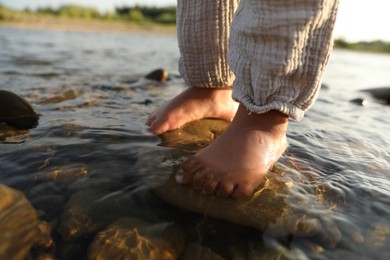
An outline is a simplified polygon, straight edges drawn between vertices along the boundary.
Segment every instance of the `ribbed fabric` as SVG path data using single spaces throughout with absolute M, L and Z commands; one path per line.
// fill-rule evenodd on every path
M 261 113 L 274 109 L 278 110 L 286 114 L 293 120 L 301 120 L 305 112 L 315 101 L 323 74 L 327 65 L 332 47 L 332 33 L 338 6 L 338 0 L 241 0 L 232 23 L 231 18 L 238 1 L 228 0 L 206 1 L 208 0 L 178 0 L 178 37 L 181 54 L 179 65 L 180 72 L 190 86 L 195 87 L 222 87 L 229 86 L 234 78 L 226 62 L 226 54 L 228 50 L 228 62 L 236 77 L 234 81 L 233 98 L 246 106 L 250 112 Z M 229 28 L 231 24 L 231 31 L 229 40 Z
M 199 87 L 214 88 L 232 86 L 234 76 L 229 67 L 227 61 L 228 44 L 230 27 L 235 11 L 238 5 L 239 0 L 178 0 L 177 13 L 177 31 L 179 46 L 181 57 L 179 61 L 179 70 L 182 76 L 191 87 Z

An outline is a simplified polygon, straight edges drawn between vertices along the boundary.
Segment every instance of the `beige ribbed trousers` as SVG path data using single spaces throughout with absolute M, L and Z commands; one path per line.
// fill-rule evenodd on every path
M 192 87 L 219 88 L 233 85 L 233 98 L 241 103 L 251 112 L 260 113 L 275 109 L 287 114 L 292 120 L 301 120 L 305 112 L 315 101 L 319 88 L 332 48 L 332 33 L 338 6 L 338 0 L 186 0 L 178 0 L 177 15 L 177 28 L 178 40 L 181 57 L 179 63 L 179 71 L 188 84 Z

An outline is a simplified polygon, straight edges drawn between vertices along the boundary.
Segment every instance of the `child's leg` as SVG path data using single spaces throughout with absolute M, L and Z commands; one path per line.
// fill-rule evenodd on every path
M 227 61 L 228 43 L 230 27 L 239 0 L 220 0 L 216 1 L 204 0 L 179 0 L 177 7 L 177 35 L 181 57 L 179 63 L 179 69 L 182 76 L 190 87 L 161 108 L 152 113 L 148 118 L 147 123 L 155 134 L 160 134 L 167 131 L 175 129 L 190 121 L 203 118 L 217 118 L 231 120 L 234 116 L 238 106 L 231 98 L 234 76 L 229 67 Z
M 231 196 L 236 198 L 250 195 L 281 155 L 287 146 L 286 135 L 288 119 L 300 120 L 308 108 L 314 103 L 319 87 L 332 47 L 332 30 L 337 12 L 338 0 L 309 0 L 294 2 L 288 0 L 262 1 L 241 0 L 237 13 L 232 24 L 229 49 L 229 63 L 236 76 L 234 83 L 233 98 L 239 101 L 241 105 L 229 128 L 210 145 L 197 155 L 183 164 L 176 177 L 177 182 L 184 184 L 191 183 L 193 187 L 206 193 L 219 195 L 224 197 Z

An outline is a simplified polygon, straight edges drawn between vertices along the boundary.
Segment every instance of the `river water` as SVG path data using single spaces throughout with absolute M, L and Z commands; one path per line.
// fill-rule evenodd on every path
M 142 34 L 96 33 L 13 29 L 0 27 L 0 89 L 12 91 L 26 98 L 41 114 L 38 127 L 20 135 L 4 137 L 0 140 L 0 182 L 23 192 L 39 213 L 41 219 L 50 223 L 55 247 L 53 254 L 59 259 L 82 259 L 91 256 L 91 242 L 100 231 L 119 218 L 132 217 L 152 223 L 173 223 L 183 226 L 185 244 L 198 244 L 216 259 L 275 259 L 279 257 L 295 259 L 390 259 L 390 107 L 359 90 L 390 86 L 390 55 L 334 50 L 317 102 L 300 123 L 291 122 L 288 135 L 290 146 L 277 165 L 293 185 L 286 200 L 288 206 L 320 220 L 323 230 L 312 236 L 289 235 L 280 237 L 268 233 L 215 220 L 172 207 L 148 194 L 151 188 L 164 174 L 168 176 L 175 159 L 166 158 L 173 149 L 161 146 L 159 138 L 146 133 L 145 119 L 151 111 L 185 87 L 177 72 L 178 49 L 175 36 L 161 36 Z M 164 68 L 170 72 L 171 80 L 161 83 L 145 80 L 142 76 L 157 68 Z M 362 106 L 350 101 L 360 97 L 367 102 Z M 183 259 L 196 259 L 195 255 L 179 255 Z M 87 214 L 88 221 L 79 221 L 82 214 Z M 196 234 L 190 229 L 191 225 L 197 226 Z M 68 209 L 83 209 L 75 213 Z

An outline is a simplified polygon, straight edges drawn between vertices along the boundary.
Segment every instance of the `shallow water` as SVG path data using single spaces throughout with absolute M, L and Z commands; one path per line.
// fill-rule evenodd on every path
M 323 82 L 328 86 L 321 89 L 317 102 L 300 123 L 291 122 L 288 136 L 290 147 L 277 164 L 278 171 L 292 187 L 285 201 L 289 207 L 321 222 L 321 230 L 314 234 L 305 236 L 294 234 L 280 236 L 207 218 L 172 207 L 155 197 L 150 191 L 172 172 L 172 168 L 186 153 L 174 149 L 161 146 L 159 137 L 146 134 L 145 117 L 156 107 L 184 88 L 183 81 L 177 75 L 178 50 L 175 37 L 129 34 L 58 32 L 0 28 L 0 88 L 18 93 L 32 103 L 41 114 L 38 127 L 20 135 L 3 137 L 0 143 L 0 182 L 23 192 L 40 214 L 41 219 L 51 223 L 55 248 L 54 253 L 59 259 L 84 258 L 97 248 L 89 246 L 97 233 L 119 218 L 131 217 L 147 221 L 152 226 L 169 223 L 181 227 L 186 245 L 202 245 L 206 251 L 227 259 L 249 259 L 285 257 L 299 259 L 390 259 L 390 137 L 390 107 L 358 90 L 390 86 L 390 55 L 361 53 L 335 50 Z M 171 79 L 163 84 L 146 80 L 141 76 L 161 66 L 171 73 Z M 355 98 L 364 98 L 368 105 L 360 106 L 349 101 Z M 196 258 L 196 254 L 191 257 L 187 255 L 183 259 Z

